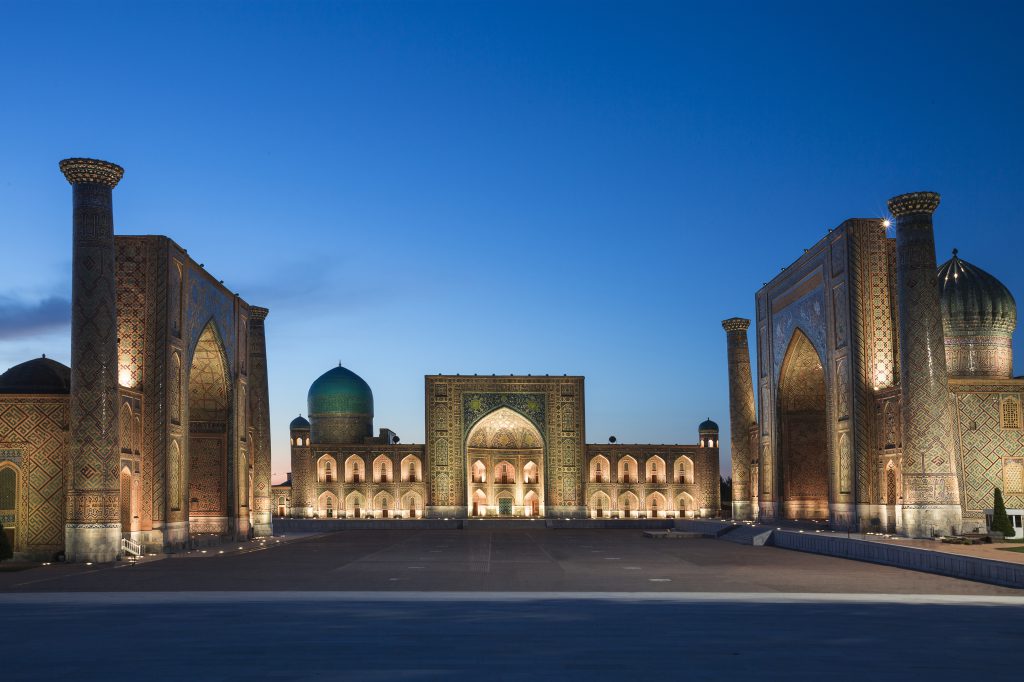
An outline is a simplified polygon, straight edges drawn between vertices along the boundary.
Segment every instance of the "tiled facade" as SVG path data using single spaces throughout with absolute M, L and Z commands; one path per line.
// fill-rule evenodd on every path
M 583 376 L 478 376 L 442 375 L 425 377 L 427 444 L 402 445 L 386 429 L 357 443 L 321 443 L 302 419 L 292 423 L 292 477 L 289 516 L 328 518 L 450 518 L 481 517 L 632 518 L 691 516 L 717 516 L 720 510 L 718 427 L 699 432 L 699 445 L 587 445 L 585 439 Z
M 71 392 L 60 395 L 0 394 L 0 467 L 14 470 L 17 483 L 16 510 L 4 512 L 6 525 L 15 525 L 15 550 L 21 555 L 46 558 L 65 550 L 69 560 L 109 561 L 121 552 L 121 538 L 142 542 L 150 550 L 186 547 L 192 534 L 204 532 L 237 538 L 270 531 L 270 459 L 265 347 L 261 328 L 267 310 L 252 307 L 218 281 L 171 239 L 161 236 L 113 236 L 111 191 L 122 171 L 113 164 L 75 158 L 61 165 L 75 193 Z M 259 334 L 250 338 L 249 327 L 258 316 Z
M 1011 360 L 1002 356 L 991 362 L 953 362 L 947 375 L 946 359 L 971 343 L 970 329 L 948 339 L 949 320 L 942 318 L 931 219 L 939 195 L 919 193 L 893 199 L 896 239 L 888 236 L 882 220 L 852 219 L 832 230 L 755 294 L 758 402 L 757 417 L 748 416 L 749 390 L 733 376 L 742 372 L 735 354 L 738 326 L 727 326 L 733 432 L 750 433 L 749 458 L 745 462 L 750 483 L 743 501 L 763 521 L 791 518 L 828 519 L 833 527 L 893 531 L 919 536 L 985 529 L 984 510 L 991 507 L 994 487 L 1002 487 L 1008 508 L 1024 508 L 1024 494 L 1016 491 L 1017 463 L 1024 460 L 1021 423 L 1011 417 L 1024 391 L 1024 380 L 1010 378 Z M 1013 311 L 995 325 L 1007 337 L 1016 321 Z M 1008 293 L 1003 296 L 1003 310 L 1014 306 Z

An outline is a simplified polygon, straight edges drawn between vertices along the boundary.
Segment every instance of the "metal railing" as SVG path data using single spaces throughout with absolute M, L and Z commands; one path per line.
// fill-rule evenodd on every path
M 123 538 L 121 541 L 121 549 L 122 553 L 133 557 L 142 557 L 144 550 L 141 544 L 132 540 Z

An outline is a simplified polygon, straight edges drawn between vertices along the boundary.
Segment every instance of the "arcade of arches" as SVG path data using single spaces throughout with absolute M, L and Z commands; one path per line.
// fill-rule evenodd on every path
M 467 439 L 467 477 L 471 516 L 539 516 L 543 514 L 543 482 L 544 448 L 543 439 L 536 426 L 520 414 L 506 407 L 502 407 L 485 416 L 473 426 Z

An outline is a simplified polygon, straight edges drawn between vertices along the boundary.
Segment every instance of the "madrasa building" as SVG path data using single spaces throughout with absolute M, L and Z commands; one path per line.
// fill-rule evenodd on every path
M 71 324 L 71 367 L 43 357 L 17 365 L 0 376 L 0 520 L 18 556 L 47 560 L 62 551 L 69 561 L 110 561 L 128 551 L 169 551 L 193 545 L 202 536 L 237 539 L 271 534 L 270 437 L 264 321 L 269 311 L 246 303 L 168 237 L 114 235 L 112 193 L 124 173 L 122 167 L 103 161 L 76 158 L 59 163 L 73 191 Z
M 937 267 L 932 217 L 941 200 L 938 193 L 920 192 L 893 197 L 888 204 L 894 224 L 895 237 L 887 237 L 888 220 L 849 219 L 817 242 L 755 294 L 756 375 L 752 377 L 747 340 L 748 318 L 729 318 L 722 323 L 727 335 L 734 517 L 772 522 L 784 519 L 827 519 L 833 528 L 886 531 L 921 537 L 985 530 L 995 488 L 1001 488 L 1019 537 L 1024 504 L 1024 433 L 1021 410 L 1024 378 L 1013 378 L 1011 340 L 1016 324 L 1015 298 L 997 278 L 954 253 Z M 752 392 L 756 376 L 758 402 Z
M 718 516 L 720 509 L 718 426 L 709 419 L 698 426 L 696 445 L 586 444 L 583 376 L 499 376 L 433 375 L 425 377 L 425 444 L 403 444 L 391 430 L 381 429 L 373 436 L 373 393 L 364 380 L 341 365 L 326 372 L 312 383 L 307 396 L 308 420 L 300 415 L 289 424 L 292 467 L 290 493 L 278 488 L 275 508 L 278 514 L 309 518 L 409 518 L 526 517 L 620 519 Z

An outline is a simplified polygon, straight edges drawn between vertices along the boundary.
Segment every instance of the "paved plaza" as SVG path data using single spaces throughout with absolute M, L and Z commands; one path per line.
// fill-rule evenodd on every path
M 110 643 L 131 647 L 127 667 L 151 679 L 268 679 L 447 680 L 484 674 L 489 679 L 632 679 L 653 674 L 700 680 L 732 675 L 784 676 L 788 679 L 962 679 L 966 674 L 1004 680 L 1011 672 L 1003 656 L 1018 646 L 1024 627 L 1024 591 L 834 558 L 707 539 L 646 539 L 639 530 L 423 531 L 413 529 L 347 532 L 282 538 L 146 561 L 137 565 L 60 565 L 0 574 L 0 611 L 19 626 L 5 629 L 3 680 L 110 677 Z
M 143 562 L 134 567 L 123 563 L 100 565 L 56 565 L 15 573 L 0 573 L 0 591 L 250 591 L 254 590 L 379 591 L 706 592 L 788 592 L 918 594 L 1021 595 L 1017 590 L 882 566 L 767 547 L 754 547 L 707 539 L 649 539 L 636 530 L 355 530 L 259 543 L 227 546 L 223 555 L 216 549 Z

